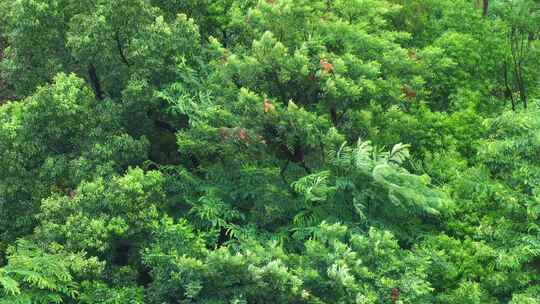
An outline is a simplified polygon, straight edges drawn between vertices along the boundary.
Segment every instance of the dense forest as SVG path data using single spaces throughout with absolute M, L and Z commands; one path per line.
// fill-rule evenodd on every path
M 231 303 L 399 304 L 540 304 L 540 2 L 536 0 L 0 0 L 0 304 L 96 303 L 117 304 Z

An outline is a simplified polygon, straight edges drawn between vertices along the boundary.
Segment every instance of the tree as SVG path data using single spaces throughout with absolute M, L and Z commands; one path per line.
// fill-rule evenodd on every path
M 514 89 L 518 92 L 519 99 L 524 108 L 528 108 L 529 98 L 529 87 L 531 82 L 537 81 L 539 75 L 534 71 L 529 68 L 538 63 L 535 61 L 538 50 L 537 34 L 540 23 L 540 17 L 538 3 L 531 1 L 514 1 L 500 7 L 501 15 L 506 19 L 508 24 L 507 35 L 507 42 L 509 49 L 509 54 L 505 60 L 505 73 L 508 73 L 507 68 L 512 75 L 511 80 L 506 76 L 509 94 L 512 99 L 513 110 L 517 106 L 513 96 Z
M 117 120 L 120 110 L 117 105 L 96 103 L 90 90 L 81 79 L 71 75 L 59 74 L 52 85 L 38 88 L 37 92 L 23 101 L 13 102 L 0 108 L 0 151 L 4 155 L 0 163 L 1 172 L 0 179 L 0 205 L 2 209 L 0 216 L 0 225 L 2 233 L 1 247 L 5 248 L 11 241 L 30 232 L 35 224 L 33 218 L 39 209 L 41 200 L 54 193 L 70 194 L 80 182 L 89 178 L 101 176 L 105 177 L 126 170 L 129 166 L 142 163 L 147 153 L 147 140 L 143 138 L 135 139 L 123 132 L 122 127 Z
M 462 303 L 539 304 L 540 253 L 539 204 L 540 179 L 539 60 L 537 0 L 435 0 L 84 0 L 0 0 L 0 241 L 0 303 L 160 303 L 378 303 L 391 304 L 424 303 L 453 304 Z

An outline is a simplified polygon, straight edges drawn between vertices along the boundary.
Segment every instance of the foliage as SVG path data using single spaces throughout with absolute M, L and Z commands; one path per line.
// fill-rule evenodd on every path
M 0 303 L 62 303 L 67 300 L 77 298 L 79 285 L 77 279 L 100 271 L 101 265 L 95 258 L 86 259 L 83 254 L 66 252 L 59 246 L 53 249 L 45 250 L 27 241 L 18 241 L 15 247 L 8 249 L 8 264 L 0 269 Z
M 534 304 L 540 300 L 540 68 L 540 22 L 538 1 L 528 0 L 121 0 L 0 0 L 0 235 L 0 303 L 389 303 L 477 303 Z

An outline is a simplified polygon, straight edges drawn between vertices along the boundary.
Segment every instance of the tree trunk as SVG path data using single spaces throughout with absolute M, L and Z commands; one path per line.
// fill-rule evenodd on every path
M 489 10 L 489 0 L 483 0 L 483 16 L 486 17 L 488 16 Z
M 88 72 L 90 81 L 95 94 L 97 100 L 103 100 L 103 92 L 101 86 L 100 81 L 97 74 L 95 66 L 91 63 L 88 68 Z
M 3 39 L 1 35 L 0 37 L 0 62 L 3 59 L 4 55 L 3 56 L 4 52 L 5 47 L 6 47 Z
M 519 80 L 519 86 L 520 98 L 524 108 L 527 109 L 528 105 L 528 98 L 526 86 L 524 82 L 524 81 L 523 77 L 520 71 Z
M 482 9 L 482 15 L 483 17 L 487 17 L 489 10 L 489 0 L 475 0 L 474 4 L 475 4 L 476 9 Z
M 338 123 L 338 117 L 336 109 L 333 106 L 330 110 L 330 115 L 332 123 L 335 126 L 333 127 L 337 127 Z
M 505 98 L 512 100 L 511 101 L 512 111 L 516 112 L 516 103 L 514 99 L 513 91 L 510 86 L 508 76 L 508 65 L 506 60 L 505 59 L 503 69 L 504 67 L 504 74 L 505 94 Z

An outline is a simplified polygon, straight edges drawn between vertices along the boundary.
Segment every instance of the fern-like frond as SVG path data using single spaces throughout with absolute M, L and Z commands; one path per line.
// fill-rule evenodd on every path
M 362 172 L 367 173 L 371 171 L 373 167 L 373 148 L 370 141 L 362 141 L 360 138 L 357 143 L 357 147 L 353 150 L 354 158 L 354 163 L 357 169 L 361 170 Z
M 317 173 L 306 176 L 300 179 L 292 184 L 294 190 L 299 193 L 303 194 L 306 201 L 310 202 L 325 201 L 329 192 L 329 191 L 333 190 L 328 186 L 328 179 L 330 175 L 330 171 L 322 171 Z
M 391 151 L 389 156 L 388 161 L 400 165 L 406 160 L 410 157 L 410 155 L 409 151 L 410 145 L 406 144 L 399 143 L 395 145 L 394 146 Z

